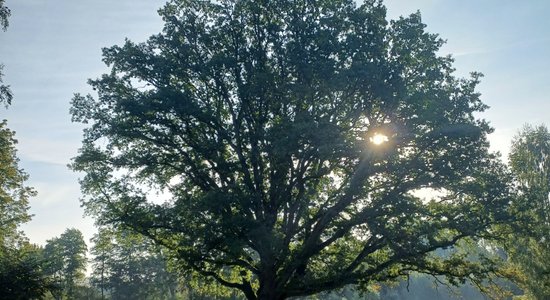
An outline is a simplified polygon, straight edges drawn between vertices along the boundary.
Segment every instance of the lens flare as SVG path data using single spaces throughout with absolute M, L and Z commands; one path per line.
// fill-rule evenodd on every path
M 388 141 L 388 137 L 385 135 L 379 133 L 375 133 L 370 139 L 370 141 L 376 145 L 380 145 Z

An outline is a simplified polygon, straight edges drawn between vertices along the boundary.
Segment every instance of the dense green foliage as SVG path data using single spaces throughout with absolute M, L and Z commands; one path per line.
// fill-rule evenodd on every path
M 181 267 L 204 279 L 241 291 L 248 299 L 278 299 L 310 295 L 352 284 L 366 288 L 373 282 L 389 280 L 414 272 L 442 275 L 455 285 L 469 279 L 480 283 L 495 268 L 489 258 L 475 258 L 457 249 L 444 257 L 433 254 L 436 249 L 452 247 L 462 240 L 492 239 L 495 234 L 491 226 L 508 220 L 509 190 L 507 169 L 488 150 L 487 134 L 491 131 L 486 122 L 473 116 L 486 108 L 475 89 L 480 75 L 465 79 L 454 78 L 451 58 L 436 55 L 443 42 L 436 35 L 427 33 L 418 13 L 388 23 L 382 3 L 370 0 L 359 6 L 352 0 L 318 1 L 215 1 L 173 0 L 160 11 L 166 23 L 163 32 L 138 45 L 130 41 L 104 50 L 104 60 L 113 70 L 90 83 L 99 97 L 76 95 L 72 103 L 73 120 L 88 124 L 80 153 L 71 167 L 86 174 L 82 182 L 85 209 L 103 224 L 124 225 L 169 248 Z M 160 204 L 154 193 L 162 193 L 170 199 Z
M 0 123 L 0 247 L 13 247 L 21 240 L 22 235 L 18 230 L 18 226 L 30 220 L 28 212 L 28 204 L 29 198 L 35 194 L 34 190 L 24 184 L 28 176 L 18 165 L 18 160 L 15 146 L 17 142 L 14 138 L 14 132 L 7 128 L 5 120 Z
M 514 139 L 510 154 L 510 163 L 519 184 L 521 202 L 517 214 L 522 216 L 527 221 L 518 228 L 514 228 L 513 236 L 507 248 L 512 260 L 524 273 L 523 285 L 531 296 L 537 299 L 550 299 L 550 171 L 550 133 L 545 125 L 536 127 L 526 126 Z
M 0 299 L 17 300 L 42 299 L 48 291 L 55 290 L 55 287 L 47 276 L 43 273 L 43 261 L 40 248 L 25 243 L 16 248 L 4 248 L 0 253 Z
M 29 198 L 33 196 L 35 192 L 32 188 L 24 186 L 24 182 L 28 179 L 28 176 L 18 165 L 19 160 L 16 154 L 16 147 L 17 141 L 14 137 L 14 132 L 7 127 L 7 121 L 3 119 L 0 123 L 0 246 L 2 251 L 4 247 L 12 247 L 19 241 L 22 235 L 17 230 L 19 225 L 30 220 L 30 216 L 27 211 Z M 0 103 L 7 107 L 11 104 L 12 96 L 9 86 L 3 85 L 3 65 L 0 64 Z M 4 6 L 4 1 L 0 0 L 0 26 L 5 30 L 8 25 L 8 18 L 10 15 L 10 10 Z
M 57 299 L 75 299 L 78 292 L 78 286 L 81 285 L 84 278 L 84 273 L 86 265 L 86 255 L 87 247 L 81 232 L 76 229 L 68 229 L 58 237 L 48 240 L 44 248 L 43 253 L 45 264 L 45 273 L 52 278 L 58 289 L 51 293 Z

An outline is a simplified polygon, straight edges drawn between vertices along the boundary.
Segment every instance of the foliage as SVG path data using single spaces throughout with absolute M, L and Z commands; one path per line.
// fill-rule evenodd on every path
M 45 273 L 57 284 L 59 288 L 56 292 L 51 294 L 57 299 L 61 299 L 65 296 L 69 299 L 75 299 L 78 292 L 78 286 L 84 277 L 84 273 L 86 265 L 86 255 L 87 247 L 81 232 L 76 229 L 67 229 L 61 236 L 48 240 L 44 249 L 45 269 Z
M 9 8 L 5 6 L 5 0 L 0 0 L 0 28 L 3 28 L 1 29 L 6 30 L 9 24 L 9 22 L 8 18 L 10 17 L 11 13 L 10 9 Z
M 30 197 L 36 194 L 32 188 L 23 185 L 29 176 L 17 165 L 19 160 L 16 155 L 16 150 L 15 146 L 17 142 L 14 137 L 14 132 L 7 128 L 5 120 L 0 123 L 0 247 L 8 247 L 15 246 L 23 235 L 18 230 L 19 225 L 30 220 L 30 216 L 28 213 L 28 202 Z
M 0 64 L 0 104 L 4 104 L 6 107 L 11 104 L 12 99 L 13 95 L 9 86 L 1 84 L 3 83 L 3 74 L 2 72 L 4 65 Z
M 16 229 L 19 225 L 30 220 L 30 216 L 27 211 L 29 198 L 35 195 L 35 191 L 31 188 L 24 185 L 24 183 L 29 177 L 18 165 L 19 160 L 16 155 L 16 147 L 17 141 L 14 137 L 14 132 L 7 128 L 7 120 L 0 121 L 0 248 L 14 246 L 22 236 Z M 3 85 L 3 75 L 2 71 L 4 66 L 0 64 L 0 104 L 4 104 L 7 108 L 11 103 L 13 96 L 9 86 Z M 0 0 L 0 27 L 5 30 L 8 25 L 8 18 L 10 15 L 10 10 L 4 6 L 4 0 Z
M 75 158 L 71 168 L 86 174 L 81 183 L 87 212 L 97 217 L 99 224 L 123 224 L 171 249 L 181 268 L 226 287 L 240 290 L 249 299 L 279 299 L 310 295 L 352 284 L 368 287 L 370 283 L 394 279 L 413 271 L 444 276 L 455 285 L 468 279 L 480 282 L 495 268 L 492 261 L 483 257 L 475 260 L 458 250 L 443 258 L 433 253 L 435 249 L 448 248 L 465 239 L 494 238 L 491 225 L 508 221 L 509 191 L 507 169 L 489 152 L 486 136 L 491 130 L 487 123 L 473 116 L 486 108 L 475 89 L 481 75 L 474 73 L 470 79 L 455 79 L 452 58 L 436 56 L 443 42 L 437 35 L 426 33 L 419 13 L 387 23 L 384 6 L 378 1 L 367 1 L 358 7 L 353 0 L 321 1 L 215 1 L 172 0 L 160 12 L 166 23 L 163 32 L 138 45 L 130 41 L 104 50 L 104 60 L 113 70 L 90 83 L 99 97 L 75 95 L 72 102 L 73 121 L 88 124 L 79 156 Z M 154 197 L 160 193 L 171 198 L 163 203 Z
M 541 125 L 537 127 L 532 127 L 527 125 L 515 138 L 512 144 L 510 155 L 510 164 L 518 181 L 524 192 L 530 198 L 529 205 L 531 205 L 532 211 L 536 213 L 534 217 L 538 224 L 550 226 L 550 201 L 549 197 L 550 191 L 550 133 L 545 125 Z M 543 228 L 535 227 L 534 229 L 540 237 L 548 237 L 549 232 Z
M 18 242 L 20 242 L 22 237 L 21 233 L 17 230 L 19 225 L 30 220 L 28 212 L 28 204 L 29 198 L 35 194 L 33 189 L 25 186 L 24 182 L 28 179 L 28 175 L 18 166 L 19 159 L 17 158 L 15 145 L 18 143 L 14 136 L 14 132 L 7 128 L 7 120 L 0 121 L 0 250 L 0 254 L 8 248 L 14 248 Z M 2 71 L 3 65 L 0 65 L 0 104 L 4 104 L 6 107 L 11 103 L 12 95 L 8 86 L 1 85 L 3 76 Z M 0 0 L 0 24 L 5 30 L 8 24 L 7 19 L 11 13 L 4 5 L 4 1 Z
M 3 78 L 2 80 L 3 75 L 2 70 L 4 66 L 0 63 L 0 104 L 4 103 L 3 104 L 7 106 L 11 104 L 13 96 L 9 87 L 10 86 L 3 85 Z M 9 21 L 8 19 L 12 12 L 4 4 L 4 0 L 0 0 L 0 27 L 5 31 L 9 25 Z
M 544 124 L 536 127 L 526 126 L 514 139 L 510 154 L 510 164 L 515 175 L 521 192 L 520 197 L 523 201 L 519 202 L 517 214 L 522 216 L 528 221 L 518 228 L 514 228 L 514 233 L 507 246 L 512 260 L 524 273 L 523 283 L 529 294 L 536 299 L 550 299 L 550 293 L 550 244 L 550 133 Z
M 115 230 L 103 228 L 93 237 L 94 247 L 90 250 L 94 256 L 92 277 L 91 281 L 93 285 L 100 289 L 102 295 L 109 295 L 110 299 L 175 299 L 178 284 L 176 276 L 167 270 L 166 255 L 157 247 L 142 236 L 123 230 Z
M 17 248 L 5 248 L 0 251 L 0 299 L 18 300 L 37 299 L 42 299 L 47 292 L 56 289 L 45 275 L 42 268 L 43 262 L 40 248 L 36 246 L 24 243 Z

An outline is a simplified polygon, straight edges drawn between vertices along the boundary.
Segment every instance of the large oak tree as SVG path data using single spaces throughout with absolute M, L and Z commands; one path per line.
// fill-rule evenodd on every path
M 448 248 L 462 241 L 493 237 L 492 225 L 508 219 L 509 190 L 506 171 L 488 151 L 486 136 L 491 130 L 487 123 L 474 115 L 486 108 L 475 91 L 480 75 L 475 73 L 468 79 L 455 78 L 452 58 L 437 56 L 443 42 L 437 35 L 427 33 L 418 13 L 388 23 L 385 8 L 379 1 L 367 1 L 359 6 L 352 0 L 201 1 L 173 0 L 159 11 L 166 23 L 163 32 L 142 43 L 127 42 L 104 50 L 104 61 L 112 68 L 110 73 L 90 82 L 98 97 L 75 95 L 72 104 L 73 121 L 88 124 L 80 154 L 74 159 L 73 168 L 86 174 L 82 181 L 85 208 L 103 224 L 125 225 L 170 249 L 181 267 L 225 286 L 241 290 L 248 299 L 279 299 L 313 294 L 351 284 L 366 286 L 371 282 L 391 279 L 416 271 L 460 280 L 471 279 L 479 283 L 493 267 L 487 259 L 472 260 L 462 251 L 450 251 L 444 256 L 433 254 L 435 249 Z

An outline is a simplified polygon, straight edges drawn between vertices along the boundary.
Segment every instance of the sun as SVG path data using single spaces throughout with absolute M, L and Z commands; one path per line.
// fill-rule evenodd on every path
M 377 133 L 370 137 L 370 141 L 376 145 L 380 145 L 388 141 L 388 137 L 386 135 L 378 133 Z

